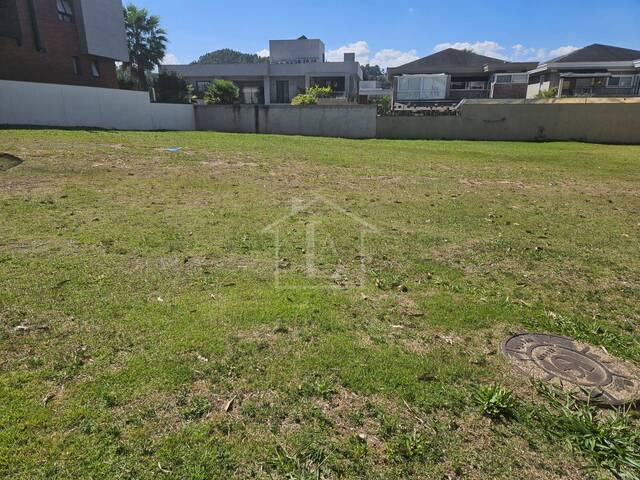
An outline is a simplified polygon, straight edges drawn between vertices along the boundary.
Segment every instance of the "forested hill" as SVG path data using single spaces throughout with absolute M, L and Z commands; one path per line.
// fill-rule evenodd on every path
M 252 54 L 244 53 L 230 49 L 222 49 L 204 54 L 196 61 L 192 62 L 192 64 L 219 64 L 262 63 L 267 63 L 270 59 L 267 57 L 260 57 L 256 54 Z

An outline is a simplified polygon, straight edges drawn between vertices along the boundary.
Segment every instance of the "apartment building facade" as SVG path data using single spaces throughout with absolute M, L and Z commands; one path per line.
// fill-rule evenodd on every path
M 121 0 L 0 0 L 0 80 L 52 83 L 110 88 L 118 88 L 115 61 L 128 61 L 129 59 Z

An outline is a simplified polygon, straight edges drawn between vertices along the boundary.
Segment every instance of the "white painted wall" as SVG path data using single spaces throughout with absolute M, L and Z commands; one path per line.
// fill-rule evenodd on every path
M 195 130 L 195 118 L 193 106 L 174 104 L 152 104 L 147 93 L 113 89 L 38 83 L 7 81 L 0 81 L 0 124 L 9 125 L 27 125 L 73 127 L 87 127 L 122 130 Z

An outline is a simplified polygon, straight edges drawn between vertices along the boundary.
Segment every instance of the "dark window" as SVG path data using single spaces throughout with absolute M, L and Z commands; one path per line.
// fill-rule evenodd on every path
M 22 39 L 21 31 L 17 8 L 15 0 L 0 0 L 0 37 L 14 38 L 20 46 Z
M 289 94 L 289 81 L 276 81 L 276 103 L 290 103 Z
M 100 76 L 100 70 L 99 65 L 97 61 L 93 60 L 91 63 L 91 68 L 92 76 L 95 78 L 99 78 Z
M 613 76 L 608 79 L 608 86 L 613 87 L 628 88 L 632 87 L 633 83 L 633 76 Z
M 79 57 L 72 57 L 72 61 L 73 71 L 74 75 L 78 76 L 82 75 L 81 74 L 80 60 Z
M 450 88 L 453 90 L 465 90 L 467 86 L 466 82 L 456 81 L 452 81 L 451 84 Z
M 61 21 L 69 23 L 73 22 L 73 11 L 71 5 L 71 0 L 57 0 L 57 9 L 58 17 Z

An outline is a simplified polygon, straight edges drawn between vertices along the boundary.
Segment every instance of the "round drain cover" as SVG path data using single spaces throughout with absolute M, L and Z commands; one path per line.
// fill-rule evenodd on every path
M 612 357 L 602 350 L 572 340 L 568 338 L 553 335 L 524 333 L 510 338 L 503 343 L 503 351 L 507 358 L 523 372 L 537 379 L 550 382 L 559 380 L 564 387 L 580 387 L 591 392 L 594 400 L 607 405 L 623 405 L 640 399 L 640 375 L 635 367 Z

